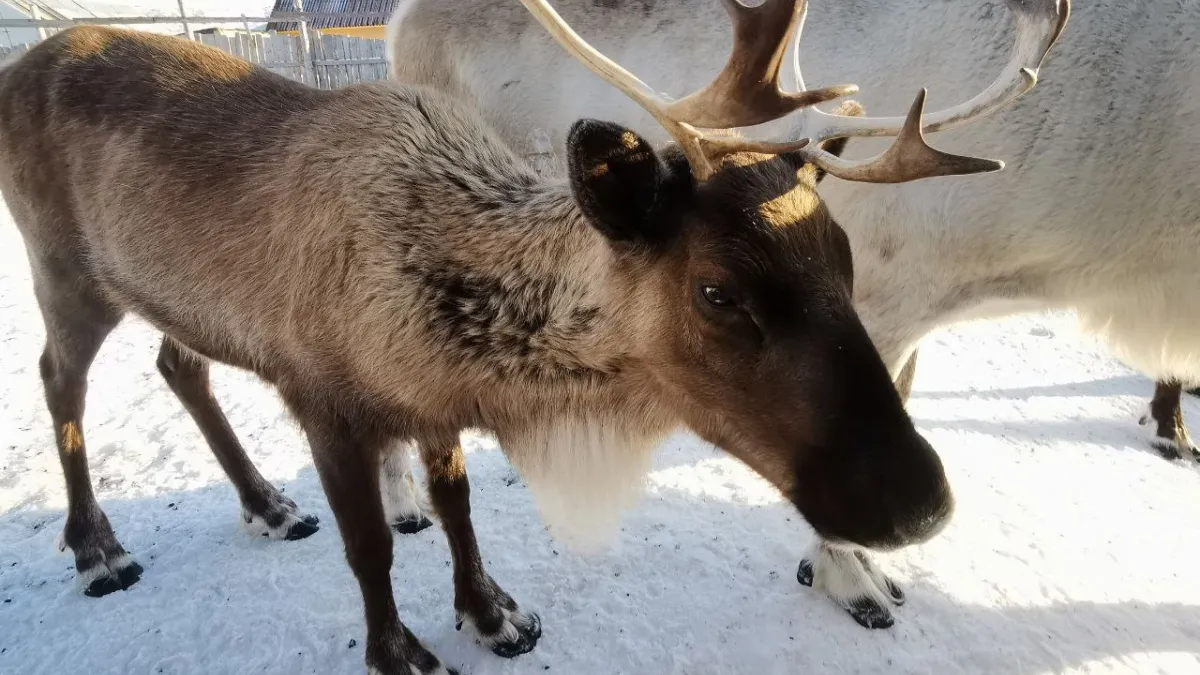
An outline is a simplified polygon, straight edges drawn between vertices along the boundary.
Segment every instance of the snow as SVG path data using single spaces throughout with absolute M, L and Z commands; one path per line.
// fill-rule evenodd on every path
M 931 336 L 923 345 L 910 412 L 944 459 L 959 505 L 946 533 L 925 545 L 878 559 L 909 593 L 892 629 L 868 632 L 823 597 L 795 582 L 796 565 L 812 533 L 771 488 L 738 462 L 685 434 L 674 435 L 657 453 L 644 500 L 627 518 L 614 549 L 590 559 L 576 556 L 548 537 L 530 498 L 491 439 L 465 436 L 476 526 L 489 571 L 525 608 L 540 612 L 546 632 L 534 653 L 502 661 L 454 629 L 450 558 L 439 528 L 396 539 L 393 577 L 402 618 L 439 656 L 465 674 L 690 675 L 829 673 L 1200 673 L 1200 464 L 1160 459 L 1135 423 L 1153 387 L 1076 332 L 1067 313 L 957 326 Z M 0 674 L 361 673 L 365 633 L 359 593 L 302 438 L 270 391 L 246 373 L 215 367 L 215 391 L 262 472 L 322 522 L 321 532 L 300 542 L 269 541 L 240 531 L 238 500 L 195 427 L 154 370 L 158 336 L 141 321 L 129 320 L 112 335 L 93 366 L 85 426 L 94 485 L 119 538 L 146 570 L 134 588 L 99 599 L 85 598 L 74 584 L 72 557 L 53 548 L 64 519 L 65 493 L 36 367 L 43 334 L 20 238 L 5 212 L 0 222 Z M 1200 425 L 1200 402 L 1188 397 L 1184 413 Z

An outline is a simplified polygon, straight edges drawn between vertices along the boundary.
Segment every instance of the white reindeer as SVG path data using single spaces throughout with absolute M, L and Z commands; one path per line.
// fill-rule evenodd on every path
M 855 306 L 902 391 L 910 385 L 918 342 L 931 331 L 954 322 L 1056 308 L 1075 310 L 1085 328 L 1108 343 L 1119 358 L 1158 381 L 1154 404 L 1143 422 L 1154 421 L 1159 444 L 1168 452 L 1191 452 L 1179 410 L 1180 382 L 1200 379 L 1200 306 L 1193 292 L 1200 284 L 1195 255 L 1200 246 L 1200 198 L 1193 186 L 1200 167 L 1200 2 L 1161 3 L 1091 0 L 1078 10 L 1052 58 L 1052 72 L 1033 94 L 962 132 L 948 130 L 938 135 L 939 147 L 956 152 L 1003 157 L 1010 165 L 994 176 L 882 186 L 835 180 L 822 182 L 821 192 L 850 239 L 855 263 Z M 512 145 L 558 169 L 566 130 L 581 115 L 601 116 L 646 132 L 654 143 L 668 139 L 647 113 L 564 54 L 512 0 L 410 0 L 399 8 L 389 27 L 389 57 L 394 78 L 443 88 L 475 102 Z M 1066 4 L 1025 0 L 918 3 L 902 0 L 833 0 L 814 6 L 802 54 L 806 68 L 824 82 L 856 81 L 868 112 L 902 113 L 919 85 L 929 84 L 931 106 L 944 105 L 1003 67 L 1012 30 L 1001 25 L 1002 3 L 1021 18 L 1055 5 L 1065 21 Z M 729 51 L 728 18 L 716 0 L 557 0 L 555 7 L 585 40 L 665 94 L 677 97 L 709 80 Z M 884 601 L 904 596 L 863 557 L 836 551 L 819 540 L 800 568 L 800 581 L 822 588 L 866 626 L 892 625 Z M 828 119 L 812 109 L 760 128 L 763 136 L 790 132 L 792 137 L 815 135 Z M 874 138 L 851 142 L 846 158 L 867 157 L 886 146 Z M 802 89 L 796 40 L 784 55 Z

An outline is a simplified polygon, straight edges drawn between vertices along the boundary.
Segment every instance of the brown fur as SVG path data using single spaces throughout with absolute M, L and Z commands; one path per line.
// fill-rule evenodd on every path
M 707 183 L 695 184 L 677 150 L 655 153 L 636 133 L 603 123 L 582 120 L 572 132 L 570 185 L 541 178 L 465 106 L 432 91 L 383 83 L 329 91 L 311 90 L 194 42 L 105 28 L 79 27 L 54 35 L 0 74 L 0 186 L 26 241 L 48 335 L 42 369 L 70 495 L 65 539 L 98 594 L 133 584 L 140 570 L 122 550 L 90 490 L 81 424 L 87 368 L 103 340 L 128 310 L 165 332 L 158 366 L 235 483 L 248 514 L 299 537 L 317 530 L 251 464 L 208 389 L 209 358 L 252 370 L 275 387 L 303 427 L 363 594 L 368 626 L 367 663 L 382 673 L 445 672 L 398 619 L 390 578 L 391 538 L 380 498 L 380 460 L 396 439 L 416 440 L 430 475 L 430 495 L 454 553 L 456 608 L 495 652 L 509 657 L 531 649 L 541 632 L 536 615 L 523 613 L 484 571 L 470 520 L 469 488 L 458 433 L 467 427 L 491 430 L 527 477 L 551 523 L 558 507 L 579 512 L 618 492 L 635 491 L 651 447 L 679 424 L 736 455 L 780 488 L 824 536 L 866 546 L 892 547 L 927 539 L 946 522 L 952 502 L 938 458 L 913 428 L 850 303 L 852 268 L 847 240 L 816 195 L 817 171 L 793 157 L 735 156 Z

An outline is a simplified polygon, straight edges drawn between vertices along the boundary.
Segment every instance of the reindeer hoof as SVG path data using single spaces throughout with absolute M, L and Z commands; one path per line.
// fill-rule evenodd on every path
M 519 622 L 513 624 L 517 629 L 517 638 L 514 642 L 495 643 L 490 646 L 493 653 L 503 658 L 514 658 L 520 655 L 528 653 L 533 650 L 542 634 L 542 630 L 540 618 L 537 613 L 529 613 L 527 617 L 526 625 L 522 626 Z
M 885 587 L 893 602 L 898 605 L 902 605 L 906 600 L 906 595 L 899 585 L 897 584 L 889 578 L 885 577 L 884 580 Z
M 89 597 L 98 598 L 123 589 L 120 583 L 116 578 L 107 575 L 93 581 L 85 590 L 84 594 Z
M 797 581 L 802 585 L 808 587 L 812 587 L 814 580 L 814 571 L 813 564 L 810 560 L 802 559 L 799 564 L 797 575 Z
M 304 539 L 319 531 L 318 524 L 319 520 L 316 516 L 310 515 L 306 515 L 291 525 L 284 539 L 291 541 Z
M 84 595 L 95 598 L 103 597 L 117 591 L 126 590 L 138 582 L 144 570 L 138 563 L 129 560 L 125 566 L 112 568 L 100 564 L 101 569 L 98 576 L 87 585 L 84 591 Z
M 1164 458 L 1172 461 L 1181 459 L 1182 455 L 1177 447 L 1173 443 L 1162 441 L 1155 441 L 1151 444 L 1159 453 Z
M 869 629 L 875 629 L 888 628 L 894 626 L 894 619 L 888 610 L 870 598 L 862 598 L 851 602 L 847 610 L 853 619 L 862 626 Z
M 1169 438 L 1156 437 L 1151 443 L 1152 447 L 1164 458 L 1171 461 L 1178 460 L 1188 457 L 1200 461 L 1200 451 L 1188 441 L 1184 443 Z
M 392 523 L 392 527 L 397 533 L 409 535 L 418 533 L 432 526 L 432 521 L 424 515 L 416 517 L 405 518 Z

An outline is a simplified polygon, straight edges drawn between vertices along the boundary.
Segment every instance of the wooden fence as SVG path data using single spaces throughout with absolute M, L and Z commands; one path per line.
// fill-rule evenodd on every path
M 356 83 L 386 79 L 387 71 L 384 40 L 318 33 L 312 30 L 309 35 L 310 49 L 308 54 L 304 54 L 302 36 L 274 33 L 196 34 L 196 39 L 202 43 L 216 47 L 292 79 L 327 89 L 336 88 Z
M 275 33 L 238 31 L 224 34 L 216 33 L 198 33 L 194 36 L 196 40 L 267 68 L 288 78 L 326 89 L 336 88 L 356 83 L 387 79 L 387 70 L 384 40 L 309 32 L 310 51 L 305 54 L 301 36 Z M 0 47 L 0 62 L 19 52 L 23 52 L 33 45 L 26 44 L 13 47 Z

